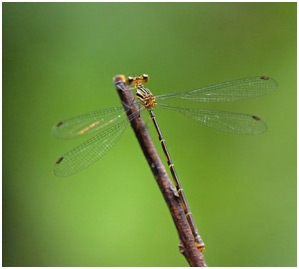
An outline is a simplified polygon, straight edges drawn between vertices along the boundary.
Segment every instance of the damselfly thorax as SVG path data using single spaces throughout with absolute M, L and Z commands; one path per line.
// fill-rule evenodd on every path
M 136 90 L 136 96 L 139 101 L 140 99 L 141 105 L 142 105 L 147 109 L 149 110 L 153 108 L 153 107 L 157 105 L 155 101 L 155 98 L 149 89 L 145 88 L 143 84 L 141 83 L 146 83 L 148 80 L 148 75 L 144 74 L 142 76 L 130 77 L 127 78 L 125 82 L 129 85 L 134 85 L 134 87 Z

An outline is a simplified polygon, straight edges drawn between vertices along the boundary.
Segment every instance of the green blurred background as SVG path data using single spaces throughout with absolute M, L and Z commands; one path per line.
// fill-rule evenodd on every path
M 206 244 L 205 257 L 209 266 L 296 266 L 296 20 L 296 3 L 3 3 L 3 266 L 189 266 L 178 250 L 178 236 L 169 212 L 131 128 L 127 129 L 123 136 L 107 155 L 90 167 L 68 178 L 58 178 L 53 175 L 53 166 L 58 157 L 87 138 L 60 141 L 52 136 L 52 127 L 57 121 L 90 111 L 121 105 L 112 81 L 115 74 L 137 75 L 147 73 L 152 77 L 148 87 L 156 94 L 185 91 L 226 81 L 260 75 L 272 76 L 279 84 L 278 90 L 271 95 L 244 101 L 220 104 L 189 104 L 182 101 L 183 105 L 255 114 L 263 118 L 268 126 L 268 132 L 260 136 L 237 136 L 205 127 L 172 111 L 156 110 L 156 114 L 165 137 L 200 232 Z M 154 129 L 146 113 L 144 117 L 164 163 L 164 158 Z

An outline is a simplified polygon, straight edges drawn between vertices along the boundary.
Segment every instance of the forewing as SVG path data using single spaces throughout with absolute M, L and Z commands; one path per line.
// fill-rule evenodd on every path
M 54 135 L 59 138 L 73 138 L 80 135 L 92 133 L 100 129 L 108 126 L 113 123 L 117 123 L 122 121 L 126 116 L 123 107 L 115 107 L 88 113 L 75 117 L 64 120 L 59 122 L 54 126 L 53 131 Z
M 100 158 L 114 145 L 121 135 L 126 128 L 128 121 L 124 120 L 122 122 L 102 131 L 102 132 L 86 141 L 68 152 L 58 159 L 54 167 L 54 174 L 59 177 L 69 176 L 85 168 Z
M 165 95 L 161 95 L 156 97 L 157 100 L 164 100 L 172 98 L 177 98 L 190 100 L 200 102 L 224 102 L 241 100 L 260 96 L 271 93 L 273 91 L 278 87 L 276 81 L 271 78 L 264 76 L 260 76 L 256 77 L 249 78 L 233 81 L 223 83 L 186 92 L 182 93 L 173 94 Z

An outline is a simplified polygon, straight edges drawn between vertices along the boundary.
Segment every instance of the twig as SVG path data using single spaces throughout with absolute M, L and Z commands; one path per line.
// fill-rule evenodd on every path
M 196 267 L 206 267 L 207 265 L 201 252 L 197 248 L 194 242 L 194 239 L 190 228 L 186 219 L 184 211 L 175 188 L 172 183 L 161 161 L 142 118 L 138 117 L 130 121 L 130 122 L 133 129 L 149 165 L 169 209 L 179 235 L 180 241 L 179 247 L 180 251 L 185 257 L 190 265 Z M 138 111 L 138 107 L 133 101 L 134 97 L 130 89 L 123 81 L 124 75 L 120 75 L 115 77 L 114 78 L 114 83 L 124 107 L 127 111 L 128 118 L 133 113 Z

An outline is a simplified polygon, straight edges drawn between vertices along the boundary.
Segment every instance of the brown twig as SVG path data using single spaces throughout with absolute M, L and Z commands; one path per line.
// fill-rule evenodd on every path
M 176 190 L 171 181 L 161 161 L 142 118 L 138 117 L 130 121 L 130 122 L 152 172 L 157 182 L 169 209 L 179 235 L 180 241 L 179 247 L 180 251 L 185 257 L 190 265 L 190 266 L 203 267 L 207 266 L 204 258 L 201 252 L 196 247 L 192 233 L 185 216 L 185 214 Z M 114 83 L 124 107 L 127 111 L 128 118 L 133 113 L 138 111 L 138 107 L 133 101 L 134 97 L 130 89 L 123 81 L 124 75 L 120 75 L 115 77 L 114 78 Z

